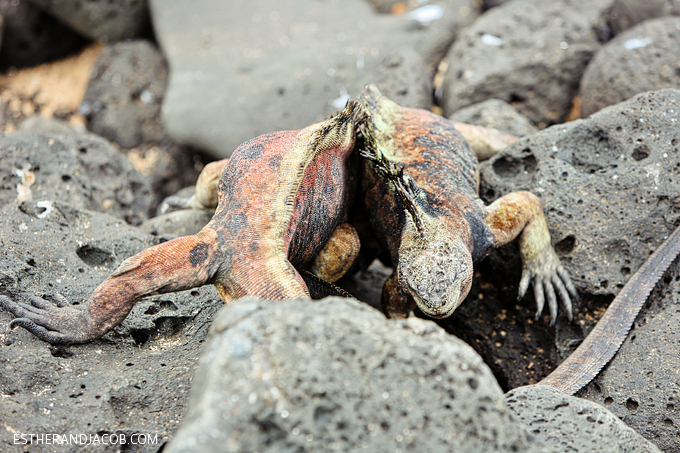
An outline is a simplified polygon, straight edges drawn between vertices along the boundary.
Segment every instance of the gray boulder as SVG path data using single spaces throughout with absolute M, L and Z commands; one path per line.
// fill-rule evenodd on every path
M 637 93 L 671 87 L 680 88 L 680 73 L 677 57 L 680 53 L 680 17 L 668 17 L 646 21 L 622 33 L 608 43 L 597 53 L 588 66 L 581 81 L 580 93 L 581 101 L 580 109 L 582 117 L 588 116 L 604 107 L 618 103 L 631 97 Z
M 642 453 L 660 453 L 659 449 L 602 406 L 580 398 L 569 396 L 551 388 L 539 385 L 516 388 L 505 396 L 509 408 L 518 419 L 528 427 L 535 440 L 560 451 L 597 453 L 631 452 Z
M 86 40 L 48 14 L 45 13 L 28 1 L 0 0 L 0 14 L 3 18 L 2 37 L 2 46 L 0 50 L 0 70 L 6 70 L 11 67 L 19 68 L 36 65 L 63 57 L 76 51 L 85 44 Z
M 28 0 L 68 25 L 77 32 L 95 41 L 110 42 L 133 38 L 146 32 L 148 27 L 148 8 L 146 0 Z
M 613 4 L 607 12 L 605 17 L 607 25 L 613 34 L 617 35 L 623 31 L 635 25 L 650 19 L 660 17 L 673 15 L 677 16 L 680 15 L 680 2 L 674 0 L 670 1 L 666 0 L 614 0 Z
M 153 207 L 154 197 L 148 179 L 136 171 L 128 159 L 113 148 L 108 141 L 93 135 L 51 134 L 47 135 L 27 132 L 18 132 L 0 136 L 0 160 L 4 163 L 0 168 L 0 207 L 15 200 L 43 202 L 66 201 L 75 208 L 101 211 L 124 219 L 129 223 L 137 224 L 147 218 Z
M 195 145 L 221 157 L 228 157 L 242 142 L 270 131 L 303 128 L 326 117 L 343 106 L 349 97 L 356 97 L 368 83 L 376 83 L 384 93 L 403 105 L 429 108 L 432 104 L 432 76 L 437 64 L 461 27 L 470 23 L 477 13 L 473 0 L 448 0 L 427 5 L 398 16 L 379 14 L 366 0 L 335 0 L 313 3 L 271 0 L 223 2 L 212 0 L 159 0 L 151 2 L 154 27 L 171 69 L 163 110 L 165 125 L 170 135 L 181 143 Z
M 589 60 L 600 47 L 595 25 L 612 0 L 589 0 L 544 2 L 539 0 L 514 0 L 487 11 L 465 30 L 451 48 L 447 56 L 449 66 L 444 78 L 442 102 L 447 116 L 463 107 L 491 98 L 497 98 L 511 103 L 536 124 L 548 125 L 559 122 L 565 118 L 578 91 L 578 83 Z
M 528 442 L 525 432 L 509 415 L 501 392 L 488 368 L 469 346 L 425 320 L 389 321 L 382 314 L 362 303 L 348 299 L 330 298 L 315 302 L 298 300 L 271 303 L 248 298 L 234 302 L 219 313 L 213 324 L 193 385 L 189 410 L 166 452 L 220 452 L 357 451 L 363 449 L 376 452 L 415 451 L 498 452 L 523 451 L 543 451 Z
M 159 51 L 147 41 L 138 40 L 118 43 L 104 47 L 95 62 L 80 110 L 88 122 L 88 129 L 128 149 L 149 142 L 160 142 L 166 135 L 160 119 L 160 111 L 167 80 L 167 64 Z
M 487 100 L 462 108 L 458 110 L 449 116 L 450 120 L 496 129 L 519 137 L 533 134 L 539 130 L 527 117 L 523 115 L 514 107 L 508 103 L 499 99 L 487 99 Z

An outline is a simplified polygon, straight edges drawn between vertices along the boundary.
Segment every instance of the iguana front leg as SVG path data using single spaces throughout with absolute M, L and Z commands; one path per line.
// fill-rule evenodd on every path
M 217 185 L 227 164 L 230 159 L 224 159 L 207 164 L 200 173 L 196 183 L 195 192 L 192 196 L 188 198 L 173 196 L 167 197 L 161 204 L 158 211 L 162 214 L 179 209 L 194 209 L 215 210 L 218 204 Z
M 98 286 L 81 309 L 71 306 L 66 299 L 60 296 L 55 296 L 56 305 L 39 297 L 32 297 L 29 304 L 14 301 L 4 296 L 0 296 L 0 306 L 18 317 L 9 323 L 12 328 L 18 326 L 24 327 L 39 338 L 52 344 L 83 343 L 100 337 L 112 328 L 121 323 L 129 313 L 137 300 L 150 295 L 184 290 L 204 285 L 212 279 L 212 271 L 219 263 L 217 246 L 214 231 L 206 228 L 196 235 L 178 238 L 147 249 L 124 261 L 119 268 Z
M 572 298 L 577 298 L 577 292 L 568 274 L 561 264 L 558 257 L 551 244 L 551 239 L 540 201 L 535 195 L 526 191 L 519 191 L 501 197 L 486 208 L 484 220 L 494 236 L 494 247 L 508 243 L 519 235 L 519 242 L 523 265 L 522 277 L 520 281 L 518 299 L 522 299 L 530 283 L 533 279 L 534 293 L 537 305 L 537 318 L 541 315 L 546 298 L 547 299 L 553 325 L 557 316 L 557 303 L 555 291 L 559 293 L 560 298 L 570 320 L 572 319 Z

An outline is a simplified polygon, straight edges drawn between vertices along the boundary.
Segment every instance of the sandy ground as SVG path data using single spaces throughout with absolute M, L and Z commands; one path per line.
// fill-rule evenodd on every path
M 11 71 L 7 74 L 0 75 L 0 99 L 2 114 L 0 121 L 0 129 L 9 132 L 16 130 L 17 124 L 26 117 L 37 114 L 45 118 L 56 117 L 67 120 L 73 127 L 83 128 L 85 124 L 85 118 L 78 113 L 78 108 L 84 96 L 93 66 L 102 47 L 99 43 L 86 48 L 76 55 L 57 61 L 40 65 L 32 68 Z

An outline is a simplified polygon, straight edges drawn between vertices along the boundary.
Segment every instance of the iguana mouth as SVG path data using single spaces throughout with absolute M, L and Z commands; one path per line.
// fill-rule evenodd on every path
M 444 318 L 450 316 L 465 298 L 469 290 L 471 275 L 465 261 L 444 244 L 440 244 L 425 248 L 414 248 L 403 250 L 401 254 L 397 271 L 400 285 L 414 300 L 423 313 L 434 318 Z

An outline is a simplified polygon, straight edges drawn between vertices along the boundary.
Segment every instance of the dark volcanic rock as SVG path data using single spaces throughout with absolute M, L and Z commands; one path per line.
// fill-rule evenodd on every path
M 211 316 L 222 304 L 214 289 L 208 287 L 180 293 L 147 298 L 140 301 L 123 324 L 100 340 L 85 345 L 53 347 L 20 328 L 10 332 L 7 327 L 12 315 L 0 309 L 0 411 L 3 421 L 0 431 L 0 450 L 13 452 L 15 448 L 14 433 L 50 433 L 70 435 L 125 434 L 125 445 L 100 445 L 56 447 L 52 445 L 31 445 L 30 451 L 75 451 L 94 452 L 109 451 L 156 452 L 173 433 L 183 412 L 200 345 L 207 332 Z M 55 202 L 49 212 L 44 211 L 34 202 L 10 202 L 0 209 L 0 293 L 24 302 L 34 295 L 45 297 L 60 293 L 74 303 L 85 301 L 97 285 L 126 258 L 155 243 L 154 238 L 108 215 L 75 209 L 67 204 Z M 147 445 L 134 444 L 134 433 L 149 435 L 151 439 Z
M 643 315 L 639 316 L 630 334 L 613 360 L 580 395 L 604 406 L 631 427 L 658 446 L 662 450 L 669 453 L 680 451 L 680 356 L 677 349 L 680 344 L 680 333 L 677 327 L 680 322 L 680 273 L 677 261 L 666 274 L 660 290 L 654 292 Z
M 88 120 L 88 128 L 98 134 L 117 143 L 124 148 L 132 148 L 146 142 L 159 142 L 164 138 L 165 132 L 159 115 L 167 79 L 167 65 L 162 55 L 153 45 L 146 41 L 139 40 L 119 43 L 104 47 L 99 55 L 94 67 L 80 110 Z
M 607 24 L 613 34 L 617 35 L 623 31 L 635 25 L 647 20 L 659 17 L 673 15 L 680 15 L 680 3 L 676 1 L 660 0 L 614 0 L 611 8 L 607 11 L 606 18 Z
M 442 325 L 475 347 L 490 365 L 502 386 L 507 389 L 536 382 L 546 375 L 579 343 L 623 285 L 680 221 L 680 128 L 680 91 L 667 89 L 639 95 L 629 101 L 605 109 L 586 119 L 555 126 L 521 139 L 481 166 L 483 198 L 488 202 L 512 191 L 529 189 L 540 198 L 557 252 L 581 295 L 581 301 L 575 304 L 575 320 L 571 323 L 560 315 L 555 329 L 549 326 L 545 314 L 542 319 L 534 321 L 535 303 L 531 294 L 518 302 L 516 298 L 521 266 L 516 244 L 511 244 L 491 253 L 487 260 L 479 263 L 470 298 Z
M 93 40 L 108 42 L 113 42 L 124 39 L 130 39 L 146 32 L 148 27 L 148 8 L 146 0 L 29 0 L 71 27 L 75 31 Z
M 220 312 L 214 323 L 195 378 L 189 411 L 167 452 L 205 452 L 358 451 L 362 449 L 374 452 L 421 451 L 491 452 L 542 451 L 528 443 L 524 430 L 509 417 L 502 394 L 487 367 L 468 345 L 444 332 L 431 322 L 413 318 L 406 321 L 389 321 L 380 313 L 364 304 L 348 299 L 330 298 L 315 302 L 295 300 L 274 303 L 248 298 L 233 303 Z
M 5 70 L 11 67 L 19 68 L 28 66 L 32 66 L 56 59 L 75 52 L 85 44 L 86 40 L 70 30 L 51 16 L 43 12 L 38 8 L 26 0 L 0 0 L 0 14 L 3 18 L 2 43 L 0 50 L 0 70 Z
M 271 0 L 224 2 L 217 1 L 159 0 L 151 2 L 155 31 L 172 68 L 163 110 L 167 131 L 180 142 L 200 147 L 225 158 L 244 141 L 273 130 L 299 129 L 322 119 L 342 107 L 350 96 L 356 97 L 368 83 L 377 83 L 384 93 L 403 105 L 427 108 L 432 105 L 432 75 L 439 61 L 461 27 L 471 22 L 477 14 L 474 0 L 449 0 L 426 5 L 398 16 L 378 14 L 367 0 L 335 0 L 313 3 Z
M 519 137 L 533 134 L 539 130 L 527 117 L 523 115 L 515 108 L 506 102 L 499 99 L 488 99 L 488 100 L 465 107 L 455 112 L 449 116 L 450 120 L 462 122 L 500 130 Z
M 606 106 L 618 103 L 631 97 L 637 93 L 665 88 L 680 88 L 680 67 L 677 59 L 680 54 L 680 17 L 668 17 L 644 22 L 624 32 L 608 43 L 597 53 L 588 66 L 583 77 L 580 90 L 581 102 L 580 108 L 582 117 L 588 116 Z
M 566 395 L 549 387 L 534 385 L 516 389 L 506 395 L 508 407 L 529 429 L 535 440 L 563 452 L 604 453 L 617 452 L 660 453 L 659 449 L 653 444 L 646 440 L 613 414 L 600 405 L 575 397 Z
M 497 98 L 510 102 L 535 123 L 547 125 L 561 121 L 569 111 L 583 71 L 592 56 L 601 46 L 594 26 L 611 0 L 586 1 L 563 0 L 552 2 L 543 2 L 539 0 L 515 0 L 489 10 L 464 31 L 451 48 L 447 56 L 449 66 L 444 78 L 443 103 L 447 116 L 465 106 L 491 98 Z
M 148 179 L 138 173 L 127 158 L 118 152 L 106 141 L 93 135 L 46 135 L 22 132 L 0 136 L 0 160 L 4 163 L 0 168 L 0 206 L 15 200 L 51 202 L 56 201 L 68 201 L 71 206 L 80 209 L 89 209 L 108 213 L 124 219 L 129 223 L 137 224 L 146 218 L 152 208 L 154 199 Z

